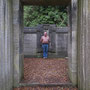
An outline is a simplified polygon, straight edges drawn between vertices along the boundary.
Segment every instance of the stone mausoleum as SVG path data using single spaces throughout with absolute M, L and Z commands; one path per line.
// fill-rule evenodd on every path
M 23 48 L 24 38 L 24 33 L 23 21 L 23 6 L 26 5 L 66 5 L 68 6 L 69 20 L 68 40 L 68 58 L 69 76 L 73 84 L 78 86 L 79 90 L 90 90 L 90 24 L 89 26 L 90 22 L 90 0 L 0 0 L 0 90 L 12 90 L 14 86 L 15 87 L 19 87 L 20 86 L 20 82 L 23 77 L 23 68 L 24 52 Z M 54 30 L 52 30 L 52 34 L 58 33 L 55 35 L 58 36 L 59 34 L 58 30 L 56 33 Z M 52 47 L 55 47 L 55 43 L 51 43 Z M 36 32 L 39 33 L 40 33 L 40 31 Z M 39 52 L 41 51 L 36 50 Z M 52 38 L 55 39 L 55 37 Z M 57 46 L 59 47 L 58 44 Z M 51 25 L 50 27 L 52 27 Z M 37 35 L 39 35 L 38 33 Z

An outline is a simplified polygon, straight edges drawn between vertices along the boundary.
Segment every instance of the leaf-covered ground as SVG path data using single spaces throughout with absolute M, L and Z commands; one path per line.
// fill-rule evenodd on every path
M 70 81 L 68 75 L 68 64 L 67 66 L 68 60 L 59 58 L 58 59 L 54 59 L 53 57 L 53 59 L 49 59 L 35 58 L 25 58 L 24 61 L 24 80 L 23 78 L 22 83 L 31 83 L 46 84 L 54 84 L 52 83 L 58 84 L 63 83 L 67 84 L 65 83 L 70 83 Z M 77 88 L 60 87 L 58 87 L 58 86 L 56 87 L 25 87 L 14 89 L 17 90 L 77 90 Z
M 25 58 L 24 63 L 24 80 L 21 82 L 30 83 L 38 83 L 42 84 L 53 83 L 66 83 L 70 82 L 69 78 L 68 77 L 68 73 L 67 75 L 68 70 L 67 63 L 68 61 L 64 59 L 49 59 L 35 58 Z

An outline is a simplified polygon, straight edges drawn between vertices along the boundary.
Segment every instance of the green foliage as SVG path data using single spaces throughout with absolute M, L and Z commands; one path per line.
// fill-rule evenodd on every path
M 66 7 L 54 6 L 55 7 L 49 6 L 24 6 L 24 26 L 29 27 L 35 26 L 39 24 L 56 24 L 58 26 L 62 26 L 63 27 L 67 26 L 68 21 L 68 17 Z

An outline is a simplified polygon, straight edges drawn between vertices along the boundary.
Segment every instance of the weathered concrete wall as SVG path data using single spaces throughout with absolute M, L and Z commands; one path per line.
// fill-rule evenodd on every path
M 79 0 L 78 3 L 79 10 L 78 11 L 78 21 L 79 19 L 78 24 L 78 82 L 79 90 L 90 90 L 90 0 Z
M 69 28 L 57 28 L 56 35 L 56 41 L 55 39 L 56 47 L 56 55 L 59 57 L 68 57 L 68 34 Z
M 23 71 L 24 73 L 23 67 L 24 69 L 23 62 L 23 58 L 24 60 L 23 53 L 23 6 L 20 1 L 21 0 L 13 0 L 13 23 L 14 37 L 14 86 L 18 86 L 19 84 L 19 83 L 23 77 Z
M 47 30 L 46 30 L 50 37 L 51 41 L 51 43 L 49 45 L 49 57 L 53 57 L 51 56 L 56 57 L 67 57 L 67 54 L 68 50 L 67 52 L 68 42 L 68 29 L 70 29 L 66 27 L 62 28 L 54 26 L 50 27 L 51 25 L 50 26 L 45 24 L 45 27 L 43 24 L 43 28 L 41 27 L 42 25 L 41 26 L 37 26 L 37 29 L 36 27 L 30 28 L 25 28 L 24 33 L 24 55 L 27 56 L 34 57 L 32 56 L 37 57 L 38 57 L 42 56 L 42 52 L 41 48 L 42 50 L 41 46 L 40 39 L 42 35 L 44 34 L 41 32 L 38 33 L 38 29 L 39 30 L 44 32 L 45 29 L 43 29 L 47 27 Z M 53 30 L 51 28 L 54 28 L 54 33 Z M 39 37 L 40 34 L 40 38 Z
M 70 29 L 68 35 L 69 39 L 68 37 L 68 53 L 69 59 L 68 60 L 69 72 L 69 76 L 73 84 L 75 85 L 79 84 L 77 82 L 77 77 L 78 79 L 77 74 L 78 76 L 77 70 L 78 66 L 77 68 L 77 0 L 72 0 L 71 3 L 70 7 L 69 8 L 69 23 Z
M 12 90 L 13 84 L 13 33 L 12 29 L 13 31 L 12 26 L 12 0 L 0 0 L 0 90 Z
M 38 55 L 36 54 L 37 52 L 37 35 L 35 34 L 24 34 L 24 55 L 28 55 L 33 56 Z

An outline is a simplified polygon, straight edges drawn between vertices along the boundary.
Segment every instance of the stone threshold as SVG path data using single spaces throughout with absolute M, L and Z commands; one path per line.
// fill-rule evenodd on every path
M 76 86 L 71 83 L 56 83 L 46 84 L 34 83 L 19 83 L 19 87 L 38 87 L 36 86 L 43 87 L 54 87 L 58 86 L 63 87 L 70 87 L 75 88 Z

